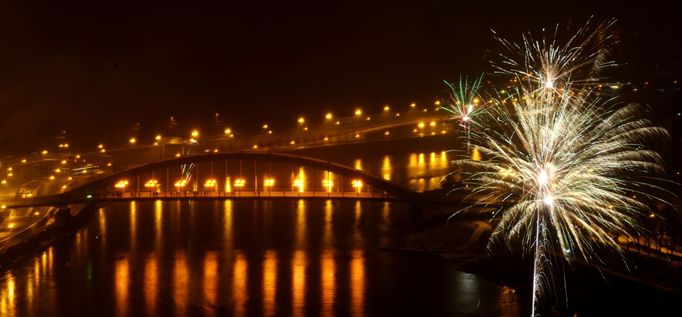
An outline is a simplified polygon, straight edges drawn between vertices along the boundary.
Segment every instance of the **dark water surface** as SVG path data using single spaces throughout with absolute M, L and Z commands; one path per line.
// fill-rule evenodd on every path
M 497 286 L 482 278 L 455 270 L 450 264 L 435 258 L 382 251 L 379 247 L 401 238 L 410 226 L 408 205 L 362 201 L 287 200 L 277 201 L 215 201 L 140 202 L 112 203 L 102 208 L 85 228 L 3 273 L 0 283 L 0 316 L 350 316 L 517 316 L 519 311 L 519 300 L 512 289 Z

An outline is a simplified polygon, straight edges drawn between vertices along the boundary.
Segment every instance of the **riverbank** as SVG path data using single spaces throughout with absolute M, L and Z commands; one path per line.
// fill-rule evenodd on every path
M 625 261 L 615 253 L 603 252 L 600 259 L 589 263 L 576 259 L 567 262 L 559 260 L 553 269 L 553 291 L 547 292 L 543 309 L 543 316 L 550 316 L 554 315 L 605 316 L 617 315 L 622 316 L 674 316 L 673 312 L 677 312 L 682 309 L 682 269 L 677 262 L 663 261 L 659 258 L 633 253 L 627 253 Z M 449 262 L 459 270 L 479 276 L 494 282 L 498 285 L 514 289 L 523 303 L 530 303 L 532 286 L 533 258 L 529 255 L 523 256 L 522 250 L 511 250 L 505 246 L 499 246 L 492 249 L 487 247 L 491 226 L 485 219 L 461 219 L 455 222 L 432 226 L 408 235 L 401 245 L 386 246 L 385 250 L 430 254 L 441 258 Z M 521 306 L 523 313 L 530 312 L 530 308 Z
M 73 234 L 90 220 L 96 209 L 95 204 L 89 204 L 85 205 L 76 205 L 66 209 L 56 209 L 31 227 L 17 235 L 16 239 L 10 243 L 0 246 L 0 271 L 4 271 L 23 259 L 32 255 L 46 248 L 55 240 L 63 236 Z

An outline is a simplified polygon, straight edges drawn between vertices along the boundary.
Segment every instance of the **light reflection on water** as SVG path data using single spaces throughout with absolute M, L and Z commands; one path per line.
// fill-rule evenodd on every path
M 380 251 L 378 246 L 400 238 L 394 231 L 404 231 L 409 225 L 409 206 L 389 203 L 350 201 L 225 201 L 221 202 L 157 202 L 117 203 L 106 206 L 97 213 L 89 226 L 24 263 L 6 272 L 0 281 L 0 312 L 2 316 L 25 315 L 57 316 L 62 315 L 131 316 L 136 315 L 159 316 L 179 315 L 206 316 L 376 316 L 384 315 L 403 316 L 418 315 L 422 306 L 438 314 L 458 314 L 514 316 L 518 314 L 516 294 L 473 276 L 455 271 L 449 264 L 429 258 L 413 257 Z M 450 304 L 454 298 L 470 298 L 455 305 Z M 477 301 L 485 301 L 489 305 L 479 305 Z

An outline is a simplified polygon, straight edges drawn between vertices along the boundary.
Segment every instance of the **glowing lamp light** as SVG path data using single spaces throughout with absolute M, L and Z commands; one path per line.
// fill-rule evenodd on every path
M 99 149 L 103 149 L 104 147 L 104 145 L 102 144 L 98 144 L 97 148 Z
M 418 128 L 423 129 L 425 127 L 425 123 L 423 122 L 419 122 L 418 124 Z
M 356 116 L 361 116 L 363 112 L 362 109 L 358 108 L 359 109 L 356 109 L 354 113 L 355 113 Z
M 303 117 L 299 117 L 297 121 L 299 124 L 304 124 L 305 122 L 305 118 Z
M 328 120 L 332 120 L 333 116 L 332 113 L 328 113 L 325 115 L 325 119 Z
M 327 192 L 331 192 L 333 187 L 334 183 L 332 179 L 324 179 L 322 182 L 323 186 Z
M 191 133 L 191 137 L 194 138 L 198 138 L 199 136 L 199 131 L 195 129 L 196 130 L 192 130 Z
M 144 185 L 145 188 L 156 188 L 160 185 L 156 179 L 149 179 Z
M 137 143 L 137 141 L 135 137 L 131 137 L 129 140 L 129 143 L 132 145 Z
M 295 179 L 293 183 L 293 187 L 295 187 L 299 192 L 303 192 L 304 190 L 304 183 L 303 179 L 298 178 L 300 179 Z
M 174 187 L 175 187 L 179 189 L 184 188 L 187 184 L 187 180 L 185 179 L 180 179 L 174 183 Z
M 226 128 L 224 131 L 224 134 L 228 135 L 232 134 L 232 132 L 230 128 Z
M 204 186 L 206 188 L 215 188 L 217 185 L 217 181 L 214 179 L 209 179 L 205 181 Z
M 46 150 L 42 150 L 41 153 L 41 155 L 47 155 L 48 153 L 48 151 Z
M 386 105 L 386 107 L 385 105 L 383 109 L 384 111 L 385 112 L 391 111 L 390 110 L 390 106 Z
M 389 136 L 390 134 L 390 132 L 389 131 L 385 131 L 384 134 L 385 136 Z
M 234 187 L 237 188 L 243 188 L 245 185 L 245 180 L 242 178 L 236 178 L 234 182 Z
M 358 193 L 361 192 L 363 185 L 363 184 L 362 180 L 358 179 L 356 179 L 352 181 L 352 186 Z
M 414 102 L 410 104 L 410 108 L 416 108 L 416 102 L 415 104 Z
M 435 127 L 436 126 L 436 122 L 435 121 L 431 121 L 429 124 L 430 127 Z
M 27 161 L 25 158 L 21 160 L 21 163 L 26 163 Z
M 274 186 L 275 182 L 276 181 L 272 178 L 266 178 L 264 181 L 264 185 L 266 188 L 270 188 Z

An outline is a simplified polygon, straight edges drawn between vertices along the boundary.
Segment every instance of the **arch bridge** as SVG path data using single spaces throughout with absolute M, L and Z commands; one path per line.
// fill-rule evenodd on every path
M 20 199 L 6 203 L 7 207 L 22 207 L 56 205 L 63 205 L 86 202 L 143 199 L 201 199 L 242 197 L 247 198 L 344 198 L 394 200 L 410 202 L 422 201 L 422 194 L 401 187 L 369 173 L 340 164 L 314 158 L 290 154 L 254 152 L 228 152 L 226 153 L 202 153 L 161 160 L 125 169 L 79 185 L 57 195 Z

